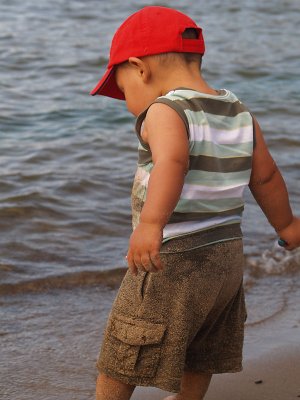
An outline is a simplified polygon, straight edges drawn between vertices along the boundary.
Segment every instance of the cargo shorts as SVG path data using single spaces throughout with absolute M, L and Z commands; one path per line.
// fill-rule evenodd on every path
M 162 245 L 161 254 L 165 269 L 157 273 L 140 272 L 136 277 L 128 271 L 123 280 L 109 316 L 97 365 L 99 371 L 122 382 L 137 386 L 154 386 L 170 392 L 179 392 L 181 379 L 184 371 L 211 373 L 239 372 L 242 368 L 242 351 L 246 313 L 242 280 L 244 259 L 241 238 L 197 248 L 181 249 L 174 240 Z

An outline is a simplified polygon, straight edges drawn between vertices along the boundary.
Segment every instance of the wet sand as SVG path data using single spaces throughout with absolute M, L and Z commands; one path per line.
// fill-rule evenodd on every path
M 300 371 L 300 348 L 284 347 L 276 352 L 269 353 L 258 359 L 249 361 L 244 363 L 244 369 L 241 373 L 233 374 L 224 374 L 214 376 L 207 394 L 205 400 L 290 400 L 300 398 L 300 385 L 299 381 Z M 168 393 L 157 389 L 137 388 L 132 399 L 135 400 L 162 400 Z
M 58 399 L 69 400 L 94 400 L 97 371 L 95 365 L 102 334 L 110 308 L 116 294 L 115 285 L 111 281 L 113 289 L 99 284 L 89 287 L 74 287 L 70 289 L 58 289 L 34 293 L 23 293 L 0 297 L 0 355 L 0 400 L 54 400 Z M 262 298 L 255 303 L 249 297 L 249 317 L 246 329 L 244 356 L 244 371 L 236 374 L 226 374 L 214 377 L 206 400 L 291 400 L 300 396 L 299 378 L 300 374 L 300 315 L 299 311 L 300 299 L 299 285 L 293 284 L 287 295 L 283 297 L 281 302 L 275 302 L 279 307 L 274 308 Z M 160 400 L 167 396 L 165 392 L 150 388 L 137 388 L 133 396 L 133 400 Z M 268 283 L 273 292 L 273 302 L 279 289 L 275 281 L 269 279 Z M 258 314 L 254 309 L 259 306 L 265 312 Z

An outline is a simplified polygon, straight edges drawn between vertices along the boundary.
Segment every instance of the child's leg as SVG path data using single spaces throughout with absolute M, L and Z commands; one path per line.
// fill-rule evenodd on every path
M 97 381 L 96 388 L 96 400 L 129 400 L 135 388 L 135 386 L 123 383 L 104 374 L 99 374 Z
M 181 388 L 180 392 L 176 395 L 168 396 L 163 400 L 200 400 L 204 399 L 204 397 L 208 389 L 211 379 L 212 375 L 210 374 L 203 373 L 185 372 L 182 378 L 181 383 Z

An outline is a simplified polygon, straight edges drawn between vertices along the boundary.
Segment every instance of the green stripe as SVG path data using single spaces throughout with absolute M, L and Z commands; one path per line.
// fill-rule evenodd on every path
M 202 155 L 218 157 L 227 158 L 227 157 L 246 156 L 251 156 L 253 149 L 253 142 L 249 142 L 238 144 L 226 145 L 216 144 L 212 142 L 204 140 L 200 142 L 194 141 L 196 142 L 191 142 L 190 147 L 190 155 Z
M 193 170 L 190 170 L 186 176 L 185 181 L 186 184 L 202 185 L 210 187 L 220 187 L 227 186 L 231 184 L 248 184 L 251 172 L 251 170 L 242 171 L 225 173 L 213 172 Z
M 223 158 L 219 158 L 208 156 L 201 155 L 197 156 L 190 156 L 189 169 L 192 170 L 200 170 L 213 172 L 217 172 L 221 171 L 223 173 L 227 173 L 232 172 L 250 170 L 252 163 L 252 157 L 241 157 Z
M 248 184 L 249 178 L 250 178 L 251 170 L 225 173 L 215 172 L 196 170 L 190 170 L 185 178 L 185 183 L 190 184 L 199 185 L 203 185 L 211 187 L 220 187 L 227 186 L 232 183 L 239 184 Z M 153 167 L 153 163 L 149 163 L 148 165 L 138 166 L 148 173 L 150 173 Z
M 153 167 L 153 162 L 149 162 L 148 164 L 138 164 L 138 168 L 140 168 L 147 172 L 148 173 L 150 173 Z
M 195 201 L 191 201 L 193 207 L 197 210 L 201 207 L 206 203 L 207 210 L 199 212 L 200 211 L 192 211 L 187 212 L 183 211 L 180 211 L 181 207 L 180 206 L 182 203 L 182 208 L 184 207 L 182 199 L 178 205 L 177 205 L 168 222 L 168 223 L 195 221 L 199 221 L 199 222 L 208 220 L 212 218 L 221 217 L 225 217 L 233 215 L 237 216 L 241 215 L 244 209 L 244 205 L 241 199 L 231 199 L 232 201 L 230 209 L 220 210 L 218 208 L 221 203 L 226 207 L 225 201 L 221 200 L 211 201 L 212 204 L 208 204 L 208 202 Z M 144 201 L 139 197 L 135 193 L 132 197 L 133 215 L 137 212 L 140 213 L 144 205 Z M 189 203 L 189 209 L 191 204 Z M 217 201 L 219 203 L 217 206 Z
M 179 212 L 183 213 L 187 211 L 194 213 L 200 210 L 204 213 L 217 213 L 230 210 L 239 208 L 244 205 L 243 199 L 239 198 L 229 198 L 225 199 L 204 200 L 198 199 L 199 200 L 184 199 L 180 199 L 175 209 L 175 212 Z

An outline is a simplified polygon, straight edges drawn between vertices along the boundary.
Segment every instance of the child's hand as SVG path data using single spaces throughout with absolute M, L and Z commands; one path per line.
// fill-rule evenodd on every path
M 129 243 L 129 249 L 127 255 L 128 266 L 131 272 L 137 276 L 138 270 L 152 272 L 157 272 L 163 268 L 161 261 L 159 252 L 161 247 L 162 239 L 162 230 L 159 225 L 148 223 L 140 223 L 136 228 L 132 234 Z
M 298 218 L 294 217 L 292 222 L 285 228 L 277 232 L 281 239 L 282 239 L 288 244 L 284 246 L 284 248 L 288 250 L 292 250 L 300 246 L 300 218 Z

